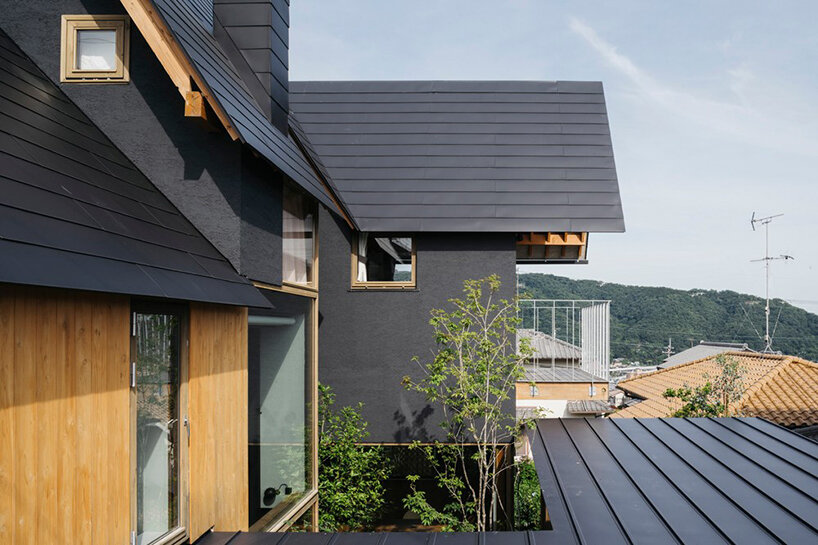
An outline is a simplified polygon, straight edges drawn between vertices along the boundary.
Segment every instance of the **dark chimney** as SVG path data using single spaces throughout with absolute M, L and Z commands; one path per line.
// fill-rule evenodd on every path
M 287 0 L 213 0 L 214 35 L 231 61 L 236 67 L 244 82 L 267 117 L 277 128 L 286 134 L 288 126 L 288 64 L 289 4 Z

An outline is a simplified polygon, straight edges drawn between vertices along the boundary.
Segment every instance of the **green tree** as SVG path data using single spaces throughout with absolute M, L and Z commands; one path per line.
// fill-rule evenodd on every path
M 704 385 L 693 388 L 686 386 L 676 389 L 667 389 L 662 396 L 666 398 L 676 398 L 683 402 L 682 407 L 671 414 L 672 417 L 687 417 L 728 416 L 737 414 L 735 410 L 731 410 L 731 406 L 739 401 L 745 390 L 743 380 L 745 371 L 736 358 L 720 354 L 715 361 L 721 371 L 717 377 L 704 376 L 707 381 Z
M 445 441 L 423 446 L 416 444 L 412 448 L 422 449 L 437 476 L 437 484 L 446 494 L 450 501 L 443 509 L 438 510 L 429 504 L 424 493 L 415 487 L 417 476 L 410 477 L 411 494 L 403 501 L 406 507 L 418 513 L 424 524 L 443 524 L 446 529 L 483 531 L 495 528 L 498 521 L 497 511 L 491 507 L 499 504 L 498 475 L 512 469 L 513 465 L 500 463 L 499 451 L 520 434 L 513 415 L 506 412 L 505 408 L 514 391 L 516 381 L 524 375 L 522 364 L 531 351 L 524 338 L 518 351 L 516 343 L 516 329 L 519 323 L 516 300 L 498 299 L 501 281 L 496 274 L 486 278 L 464 282 L 464 297 L 448 299 L 452 309 L 433 309 L 430 323 L 433 328 L 437 349 L 430 361 L 421 362 L 417 357 L 413 359 L 421 371 L 419 379 L 404 377 L 405 388 L 423 394 L 428 401 L 442 407 Z
M 353 407 L 334 408 L 335 396 L 327 385 L 319 385 L 319 446 L 318 450 L 319 466 L 319 530 L 324 531 L 358 531 L 370 529 L 384 504 L 384 482 L 388 476 L 389 468 L 381 446 L 366 446 L 359 444 L 369 435 L 367 424 L 361 416 L 362 402 Z
M 515 477 L 514 500 L 514 530 L 541 530 L 542 512 L 543 507 L 542 498 L 542 492 L 534 464 L 530 459 L 519 463 Z

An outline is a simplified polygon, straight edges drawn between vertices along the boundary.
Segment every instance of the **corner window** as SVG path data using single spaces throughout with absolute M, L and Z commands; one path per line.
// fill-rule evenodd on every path
M 406 235 L 387 235 L 367 233 L 358 233 L 353 242 L 352 261 L 352 288 L 401 288 L 414 287 L 416 283 L 416 255 L 413 237 Z
M 314 408 L 316 385 L 315 335 L 317 331 L 314 316 L 314 299 L 272 291 L 268 296 L 275 310 L 253 311 L 248 318 L 248 411 L 249 525 L 252 530 L 263 530 L 279 522 L 286 512 L 315 491 L 317 483 L 314 472 L 316 456 Z
M 283 262 L 282 269 L 284 282 L 288 283 L 315 287 L 316 226 L 317 208 L 313 200 L 295 189 L 285 184 L 283 195 Z
M 61 82 L 104 82 L 117 83 L 129 81 L 128 67 L 129 57 L 129 20 L 127 16 L 119 15 L 62 15 L 61 56 Z

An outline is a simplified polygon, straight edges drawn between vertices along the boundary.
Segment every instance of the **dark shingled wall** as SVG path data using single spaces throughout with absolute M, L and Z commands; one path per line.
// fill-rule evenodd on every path
M 429 407 L 420 396 L 405 391 L 401 385 L 401 377 L 418 371 L 411 358 L 429 356 L 434 346 L 431 327 L 428 323 L 430 309 L 445 306 L 448 298 L 460 296 L 464 279 L 484 277 L 494 273 L 502 275 L 502 297 L 511 298 L 515 291 L 515 252 L 513 234 L 425 233 L 417 235 L 417 291 L 350 291 L 350 272 L 351 232 L 341 221 L 322 210 L 320 225 L 320 289 L 319 380 L 333 388 L 340 406 L 364 401 L 363 415 L 370 425 L 371 436 L 367 440 L 378 442 L 407 442 L 413 439 L 428 440 L 439 435 L 440 408 Z M 513 398 L 507 412 L 513 413 Z
M 239 272 L 256 280 L 279 285 L 281 278 L 281 174 L 246 152 L 224 132 L 208 132 L 195 121 L 184 117 L 184 101 L 133 23 L 131 33 L 130 66 L 131 83 L 125 85 L 87 84 L 61 84 L 61 88 L 83 111 L 219 250 Z M 110 14 L 125 13 L 120 3 L 114 0 L 72 0 L 57 3 L 47 0 L 8 3 L 0 12 L 0 25 L 54 82 L 59 82 L 60 18 L 62 14 Z

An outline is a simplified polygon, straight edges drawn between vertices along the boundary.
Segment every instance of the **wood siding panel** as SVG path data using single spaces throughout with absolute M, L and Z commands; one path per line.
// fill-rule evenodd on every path
M 8 286 L 0 286 L 0 476 L 0 540 L 1 544 L 46 543 L 127 543 L 130 488 L 128 456 L 128 384 L 127 379 L 129 302 L 126 297 Z
M 190 474 L 190 540 L 194 541 L 211 527 L 217 530 L 246 530 L 248 522 L 247 413 L 247 309 L 215 305 L 191 304 L 190 316 L 189 395 L 190 439 L 189 445 Z

